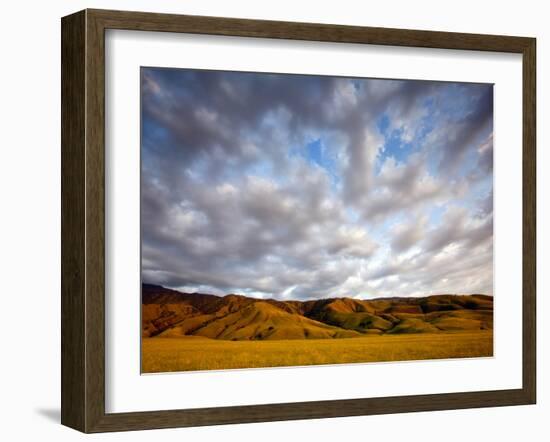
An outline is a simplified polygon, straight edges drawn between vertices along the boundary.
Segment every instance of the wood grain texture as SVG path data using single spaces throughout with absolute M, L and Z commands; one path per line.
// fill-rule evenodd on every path
M 104 28 L 101 21 L 93 19 L 93 14 L 86 10 L 87 19 L 86 24 L 86 104 L 87 108 L 86 119 L 86 219 L 86 336 L 86 386 L 87 390 L 86 415 L 86 431 L 91 431 L 103 417 L 105 413 L 105 240 L 105 79 L 105 69 Z
M 536 372 L 535 335 L 536 243 L 535 70 L 535 40 L 531 38 L 329 25 L 97 10 L 85 10 L 62 19 L 62 423 L 84 432 L 115 431 L 315 418 L 528 404 L 534 403 L 536 396 Z M 509 390 L 295 403 L 111 414 L 105 414 L 105 153 L 105 68 L 104 33 L 106 29 L 117 29 L 222 35 L 319 41 L 520 53 L 523 58 L 523 388 Z
M 530 39 L 523 52 L 523 171 L 523 310 L 523 388 L 531 403 L 536 403 L 536 39 Z
M 119 29 L 235 36 L 346 43 L 353 43 L 400 46 L 485 51 L 514 52 L 520 53 L 531 39 L 522 37 L 459 33 L 354 26 L 244 19 L 166 14 L 121 11 L 87 10 L 93 17 L 103 23 L 106 29 Z
M 85 198 L 84 189 L 85 161 L 84 157 L 85 147 L 85 58 L 82 50 L 85 39 L 85 12 L 80 12 L 63 19 L 62 34 L 62 107 L 61 206 L 62 257 L 61 270 L 62 281 L 61 314 L 62 322 L 61 345 L 62 402 L 61 413 L 61 420 L 63 424 L 79 429 L 84 428 L 86 398 L 85 393 L 85 304 Z

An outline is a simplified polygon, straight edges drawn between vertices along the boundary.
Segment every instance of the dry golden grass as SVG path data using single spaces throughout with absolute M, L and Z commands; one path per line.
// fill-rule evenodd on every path
M 193 336 L 173 338 L 142 338 L 142 371 L 146 373 L 199 370 L 210 370 L 267 367 L 393 361 L 493 356 L 493 332 L 489 330 L 429 334 L 431 333 L 395 335 L 369 336 L 344 339 L 318 339 L 247 341 L 225 341 Z

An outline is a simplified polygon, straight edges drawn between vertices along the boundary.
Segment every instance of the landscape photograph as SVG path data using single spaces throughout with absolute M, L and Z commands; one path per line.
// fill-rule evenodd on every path
M 493 357 L 493 84 L 141 67 L 141 373 L 154 373 L 426 360 Z

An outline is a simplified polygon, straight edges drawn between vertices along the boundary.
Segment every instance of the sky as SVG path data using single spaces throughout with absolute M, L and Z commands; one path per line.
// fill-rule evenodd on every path
M 152 68 L 141 68 L 141 191 L 142 281 L 184 291 L 218 294 L 237 293 L 255 297 L 299 300 L 345 296 L 364 299 L 393 296 L 424 296 L 443 293 L 493 293 L 493 86 L 481 84 Z

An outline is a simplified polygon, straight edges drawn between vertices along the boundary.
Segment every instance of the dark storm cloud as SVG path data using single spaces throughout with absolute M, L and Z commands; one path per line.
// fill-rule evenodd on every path
M 442 124 L 435 133 L 440 138 L 436 140 L 438 147 L 442 148 L 443 153 L 440 165 L 442 172 L 450 174 L 455 172 L 460 166 L 463 159 L 468 152 L 476 148 L 481 138 L 492 132 L 493 122 L 493 89 L 491 85 L 469 85 L 467 91 L 471 94 L 470 99 L 470 110 L 463 115 L 457 118 L 450 118 L 446 124 Z M 484 162 L 486 167 L 489 159 L 492 168 L 492 151 L 491 156 L 479 161 Z M 461 90 L 462 93 L 466 93 L 465 86 Z
M 209 71 L 181 71 L 170 69 L 147 69 L 142 72 L 143 102 L 143 115 L 144 119 L 165 130 L 165 143 L 160 147 L 178 155 L 177 159 L 190 161 L 205 151 L 211 153 L 218 147 L 228 156 L 243 156 L 243 132 L 256 129 L 265 124 L 264 120 L 270 112 L 287 111 L 289 128 L 313 125 L 325 125 L 329 123 L 320 110 L 322 105 L 330 100 L 333 84 L 337 80 L 327 77 L 286 76 L 263 74 L 249 74 Z

